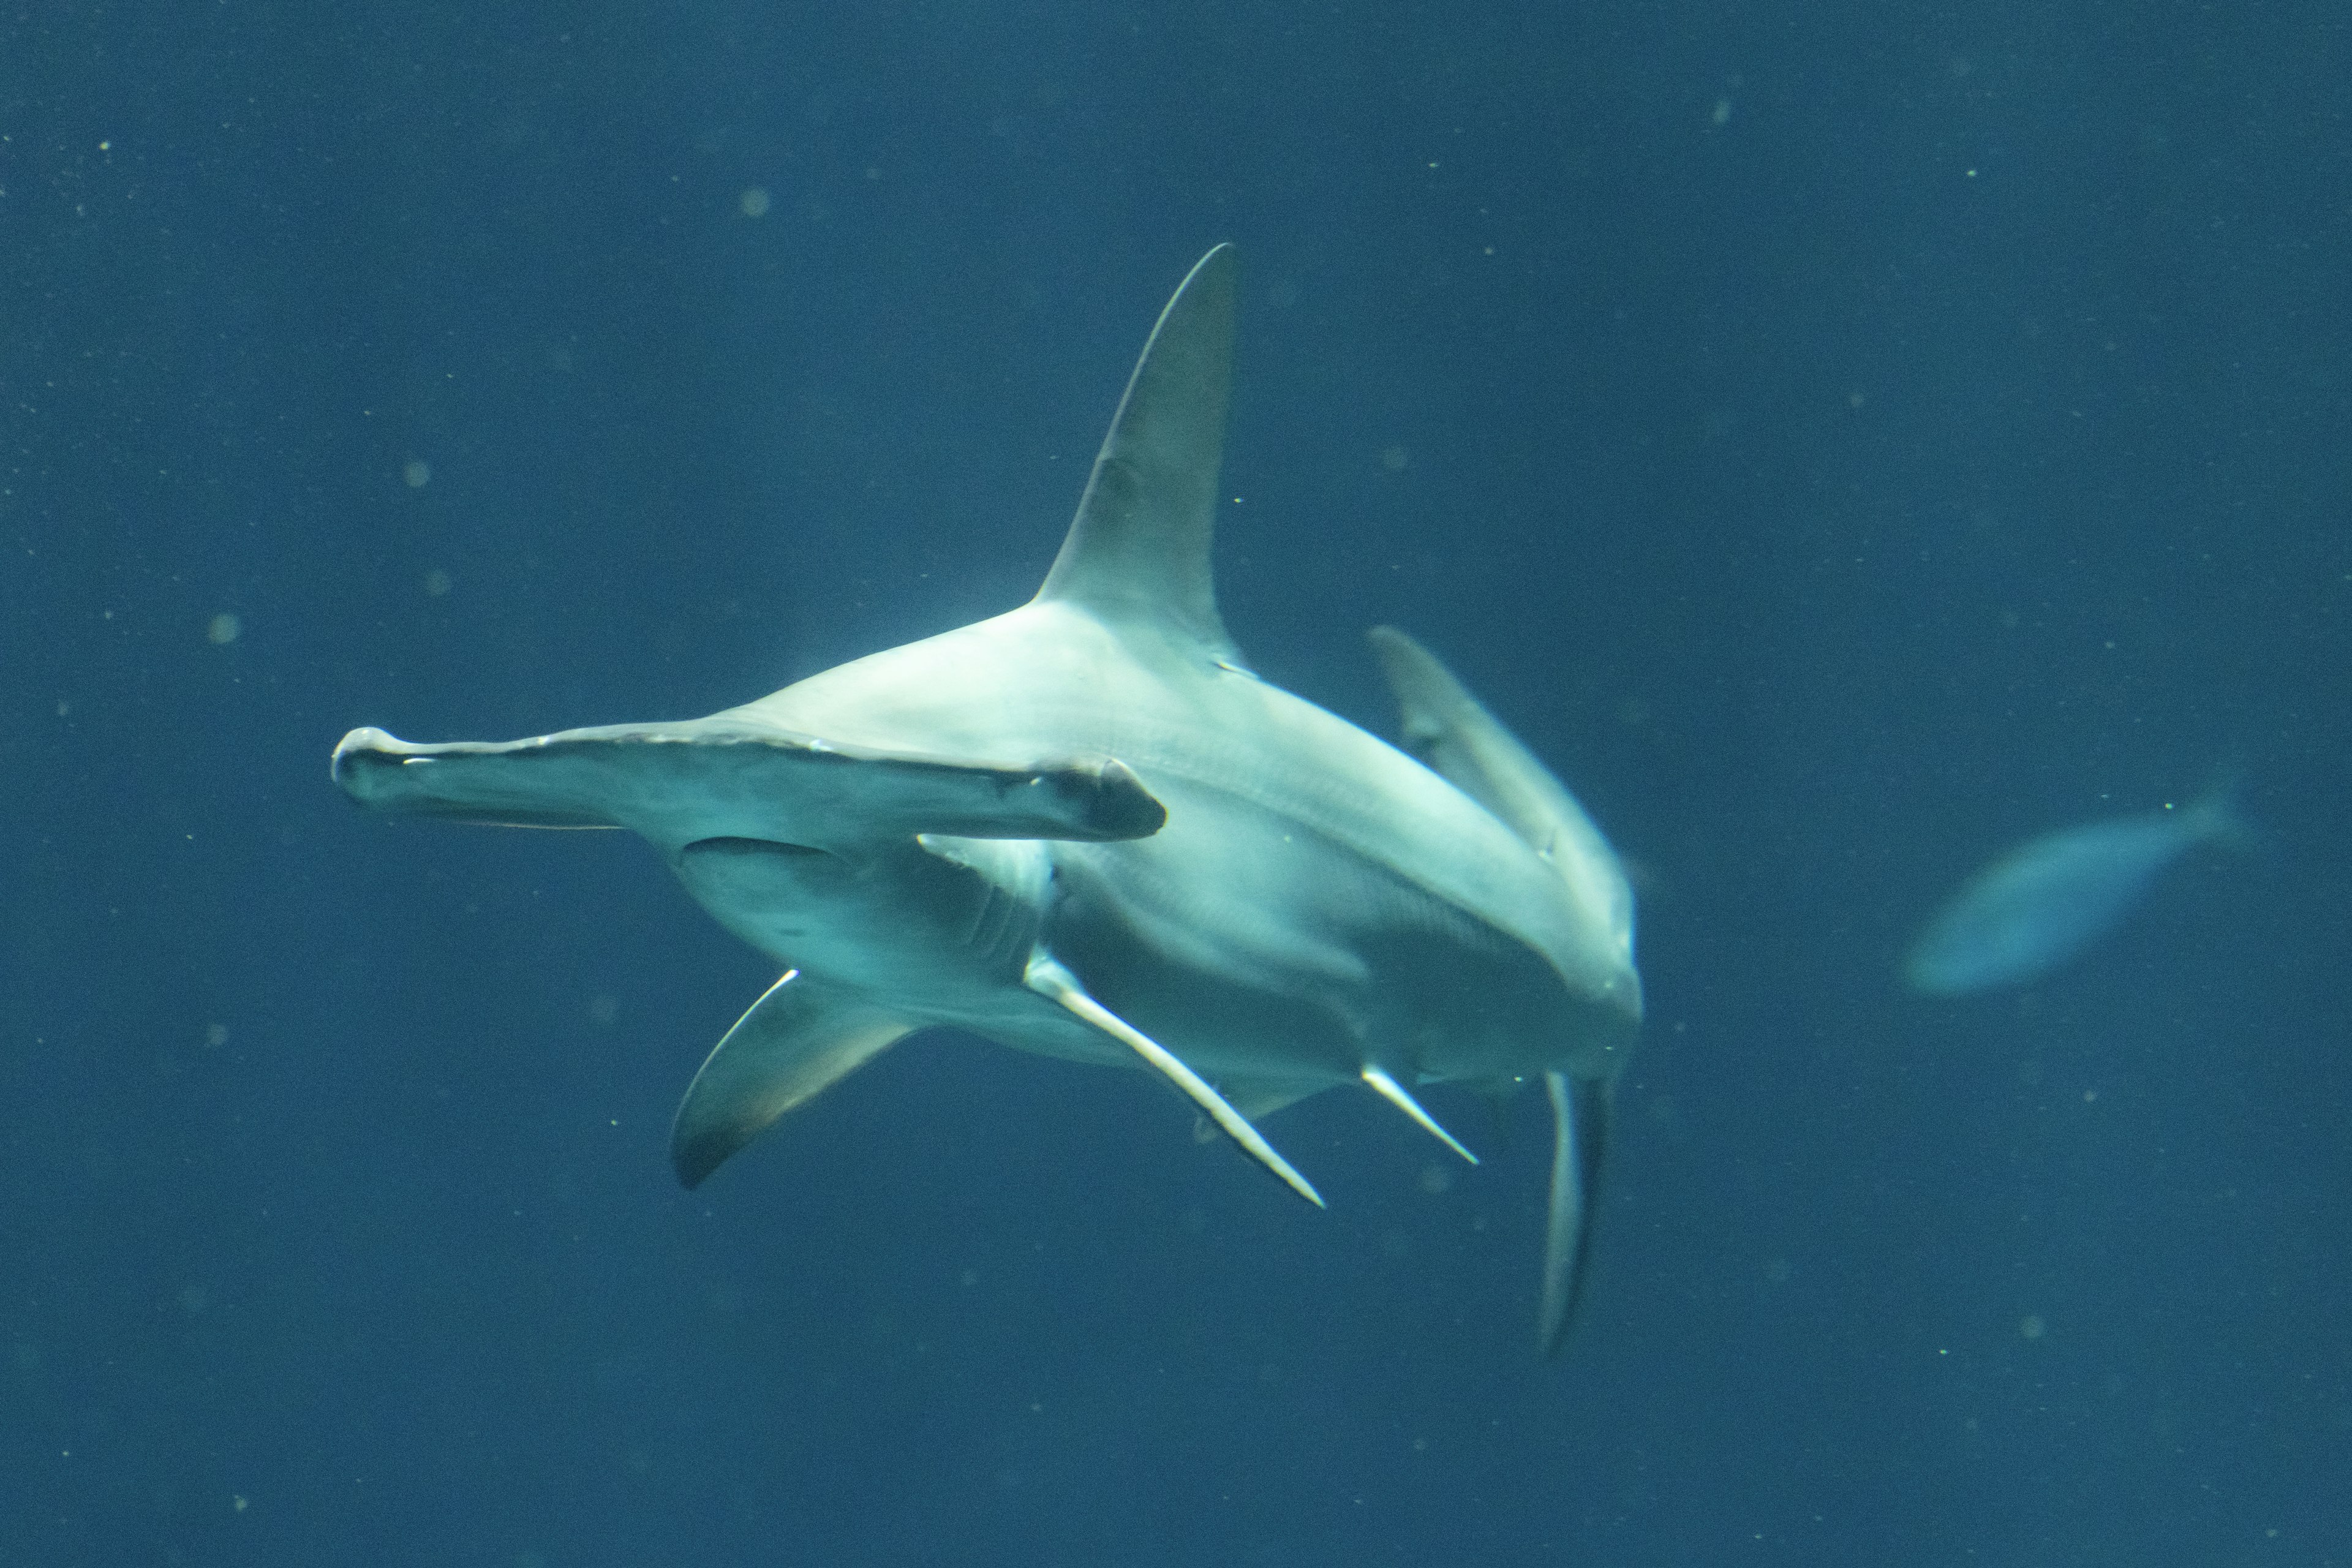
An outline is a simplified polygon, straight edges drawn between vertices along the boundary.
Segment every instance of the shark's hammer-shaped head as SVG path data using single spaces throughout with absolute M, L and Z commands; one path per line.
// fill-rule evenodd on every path
M 658 847 L 698 902 L 786 971 L 714 1048 L 680 1107 L 672 1148 L 679 1176 L 693 1185 L 782 1116 L 911 1031 L 947 1024 L 1042 1054 L 1157 1071 L 1253 1157 L 1311 1202 L 1322 1199 L 1255 1126 L 1278 1108 L 1330 1086 L 1361 1084 L 1465 1158 L 1475 1158 L 1414 1098 L 1422 1084 L 1546 1081 L 1557 1127 L 1538 1331 L 1548 1349 L 1561 1338 L 1582 1280 L 1612 1094 L 1642 1016 L 1630 895 L 1613 852 L 1571 795 L 1433 657 L 1399 632 L 1374 633 L 1412 757 L 1249 673 L 1221 623 L 1210 564 L 1234 319 L 1233 256 L 1222 246 L 1197 264 L 1161 315 L 1127 389 L 1059 554 L 1035 600 L 1005 615 L 860 658 L 709 719 L 569 731 L 512 742 L 414 745 L 363 728 L 337 747 L 334 777 L 374 811 L 529 826 L 629 827 Z

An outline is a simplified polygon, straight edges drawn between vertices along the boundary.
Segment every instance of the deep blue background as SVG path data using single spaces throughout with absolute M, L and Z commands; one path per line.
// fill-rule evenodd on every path
M 1347 1564 L 1375 1563 L 2311 1564 L 2352 1562 L 2352 1066 L 2347 1066 L 2352 570 L 2352 37 L 2341 4 L 1044 5 L 303 6 L 227 3 L 16 7 L 0 44 L 0 1563 Z M 1368 724 L 1390 721 L 1360 631 L 1393 619 L 1436 646 L 1580 791 L 1636 868 L 1651 1006 L 1582 1330 L 1559 1365 L 1532 1354 L 1543 1118 L 1435 1100 L 1489 1160 L 1467 1172 L 1368 1096 L 1325 1096 L 1269 1129 L 1335 1203 L 1320 1215 L 1283 1196 L 1155 1084 L 936 1037 L 897 1049 L 689 1196 L 665 1169 L 667 1119 L 701 1054 L 770 978 L 632 839 L 378 824 L 328 785 L 327 751 L 355 722 L 436 740 L 709 712 L 843 658 L 1013 605 L 1041 577 L 1143 333 L 1191 260 L 1220 238 L 1244 247 L 1244 300 L 1220 580 L 1228 623 L 1265 674 Z M 1930 1005 L 1893 981 L 1902 942 L 1955 879 L 2025 834 L 2190 794 L 2235 765 L 2262 846 L 2193 858 L 2110 944 L 2030 992 Z

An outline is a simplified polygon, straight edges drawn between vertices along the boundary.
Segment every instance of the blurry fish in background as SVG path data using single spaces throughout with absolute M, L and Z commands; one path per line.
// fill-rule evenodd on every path
M 1934 995 L 1961 995 L 2035 980 L 2073 959 L 2121 921 L 2159 873 L 2195 846 L 2210 841 L 2242 842 L 2250 837 L 2231 805 L 2231 787 L 2224 784 L 2193 805 L 2076 826 L 2038 837 L 2000 858 L 1969 879 L 1928 923 L 1903 963 L 1903 976 L 1913 989 Z

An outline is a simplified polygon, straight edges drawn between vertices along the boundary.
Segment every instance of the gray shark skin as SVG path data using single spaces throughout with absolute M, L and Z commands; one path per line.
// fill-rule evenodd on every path
M 1210 560 L 1234 336 L 1234 253 L 1220 246 L 1197 265 L 1167 307 L 1139 360 L 1059 554 L 1035 599 L 1013 612 L 856 660 L 709 719 L 579 730 L 499 744 L 412 745 L 373 729 L 353 730 L 334 751 L 333 778 L 370 810 L 523 826 L 623 827 L 648 840 L 711 915 L 786 971 L 717 1045 L 678 1108 L 671 1154 L 690 1187 L 780 1118 L 912 1031 L 946 1025 L 1049 1057 L 1160 1071 L 1256 1160 L 1311 1203 L 1323 1200 L 1254 1125 L 1279 1108 L 1338 1084 L 1365 1085 L 1465 1158 L 1474 1158 L 1413 1100 L 1419 1085 L 1450 1081 L 1497 1092 L 1540 1076 L 1555 1112 L 1555 1153 L 1538 1327 L 1543 1350 L 1556 1349 L 1578 1301 L 1612 1100 L 1642 1018 L 1630 893 L 1613 852 L 1572 796 L 1429 653 L 1395 630 L 1371 634 L 1403 716 L 1409 755 L 1249 672 L 1215 608 Z

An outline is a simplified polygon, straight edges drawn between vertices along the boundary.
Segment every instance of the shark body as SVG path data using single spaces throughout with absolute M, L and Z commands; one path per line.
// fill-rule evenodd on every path
M 527 826 L 613 826 L 647 838 L 710 914 L 786 971 L 714 1048 L 679 1108 L 671 1147 L 677 1173 L 691 1187 L 779 1118 L 910 1032 L 947 1025 L 1047 1056 L 1159 1070 L 1260 1163 L 1310 1202 L 1323 1200 L 1255 1126 L 1270 1112 L 1330 1086 L 1364 1084 L 1469 1159 L 1411 1093 L 1429 1081 L 1498 1089 L 1545 1079 L 1557 1124 L 1538 1334 L 1547 1351 L 1559 1342 L 1578 1296 L 1611 1100 L 1642 1017 L 1630 892 L 1613 853 L 1575 800 L 1425 649 L 1385 627 L 1372 640 L 1403 711 L 1408 754 L 1248 672 L 1223 630 L 1211 584 L 1211 542 L 1227 401 L 1234 308 L 1233 253 L 1222 246 L 1199 262 L 1166 309 L 1136 369 L 1061 552 L 1037 597 L 1017 610 L 840 666 L 706 720 L 570 731 L 513 742 L 413 745 L 370 728 L 352 731 L 334 752 L 335 780 L 373 810 Z

